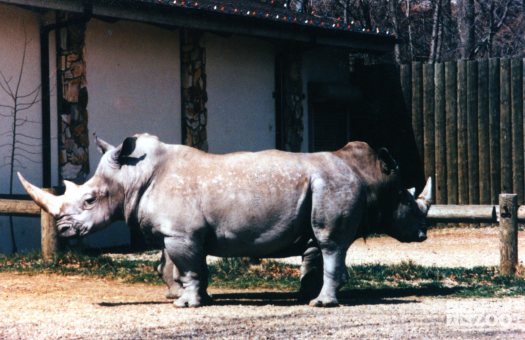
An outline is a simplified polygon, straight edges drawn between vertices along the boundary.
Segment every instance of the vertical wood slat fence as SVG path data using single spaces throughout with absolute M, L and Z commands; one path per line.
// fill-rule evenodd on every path
M 520 205 L 524 203 L 525 191 L 524 129 L 523 110 L 525 97 L 524 86 L 523 59 L 490 59 L 475 61 L 459 61 L 431 64 L 417 62 L 400 66 L 400 80 L 405 102 L 410 113 L 416 144 L 421 157 L 424 161 L 425 175 L 434 177 L 436 184 L 435 197 L 436 204 L 496 204 L 499 193 L 517 193 Z

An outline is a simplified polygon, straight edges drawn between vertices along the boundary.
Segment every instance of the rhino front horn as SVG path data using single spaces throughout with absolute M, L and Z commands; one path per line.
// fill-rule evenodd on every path
M 51 194 L 35 186 L 30 183 L 18 172 L 17 173 L 18 177 L 24 188 L 38 206 L 39 206 L 47 212 L 54 216 L 58 216 L 60 212 L 61 204 L 59 197 Z
M 427 214 L 430 207 L 432 203 L 432 181 L 431 177 L 429 177 L 423 190 L 416 200 L 419 207 L 421 211 L 425 214 Z

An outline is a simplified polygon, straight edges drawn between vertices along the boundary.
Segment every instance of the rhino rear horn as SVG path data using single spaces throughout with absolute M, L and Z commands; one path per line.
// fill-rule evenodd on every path
M 102 154 L 106 153 L 106 152 L 115 148 L 114 146 L 103 140 L 99 138 L 98 137 L 94 132 L 93 135 L 97 146 L 97 150 Z
M 59 197 L 45 191 L 33 185 L 29 182 L 18 172 L 17 173 L 18 177 L 24 188 L 38 206 L 45 210 L 47 212 L 54 216 L 58 216 L 62 205 L 61 199 Z

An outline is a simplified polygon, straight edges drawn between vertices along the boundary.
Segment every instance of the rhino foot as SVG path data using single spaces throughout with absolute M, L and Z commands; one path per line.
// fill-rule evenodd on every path
M 180 308 L 193 307 L 198 307 L 202 305 L 200 301 L 200 299 L 189 299 L 185 297 L 181 297 L 174 301 L 175 308 L 176 307 Z
M 335 307 L 339 306 L 337 299 L 329 300 L 314 299 L 310 301 L 309 306 L 316 307 Z
M 212 298 L 207 294 L 203 295 L 205 296 L 184 296 L 184 295 L 180 297 L 176 300 L 174 302 L 175 307 L 182 308 L 192 307 L 193 308 L 211 304 L 212 300 Z
M 298 298 L 300 302 L 307 303 L 319 295 L 321 290 L 323 281 L 322 280 L 322 273 L 310 273 L 302 278 L 301 279 L 301 284 L 299 292 L 299 296 Z

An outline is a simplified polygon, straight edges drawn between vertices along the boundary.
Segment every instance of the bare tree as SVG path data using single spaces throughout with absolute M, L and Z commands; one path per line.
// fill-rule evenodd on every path
M 473 58 L 474 54 L 475 46 L 475 7 L 474 0 L 457 0 L 458 10 L 458 26 L 460 45 L 460 57 L 463 59 L 469 59 Z
M 407 42 L 409 54 L 408 56 L 410 61 L 411 60 L 412 60 L 414 55 L 413 48 L 412 29 L 411 20 L 410 16 L 411 14 L 410 10 L 411 6 L 410 0 L 406 0 L 405 16 L 406 18 L 407 24 L 408 40 Z
M 430 44 L 430 49 L 429 62 L 434 63 L 439 59 L 439 45 L 441 41 L 442 35 L 442 0 L 437 0 L 434 5 L 433 16 L 432 23 L 433 21 L 432 34 Z
M 389 15 L 391 19 L 393 30 L 396 36 L 399 36 L 399 24 L 397 18 L 397 11 L 398 5 L 396 0 L 390 0 L 389 2 L 388 0 L 389 10 Z M 395 47 L 394 53 L 394 57 L 396 61 L 396 63 L 400 64 L 401 62 L 401 52 L 399 44 L 396 44 Z
M 9 150 L 7 155 L 3 158 L 4 164 L 0 167 L 9 167 L 9 194 L 13 194 L 14 174 L 15 168 L 19 167 L 24 168 L 23 160 L 33 163 L 40 163 L 33 158 L 39 154 L 38 149 L 34 150 L 39 146 L 39 138 L 25 134 L 20 131 L 21 127 L 27 124 L 39 124 L 39 122 L 28 119 L 26 112 L 39 102 L 40 89 L 40 85 L 26 92 L 22 88 L 22 82 L 26 63 L 27 47 L 29 43 L 24 27 L 24 47 L 22 51 L 20 66 L 16 77 L 8 77 L 4 72 L 0 71 L 0 89 L 8 97 L 8 103 L 0 103 L 0 117 L 10 119 L 10 123 L 3 125 L 10 129 L 1 133 L 8 138 L 10 142 L 0 145 L 0 148 L 6 148 Z M 12 246 L 12 252 L 18 252 L 14 231 L 13 216 L 9 217 L 10 234 Z
M 438 62 L 460 58 L 469 59 L 483 57 L 523 56 L 525 52 L 525 19 L 524 0 L 353 0 L 281 0 L 283 4 L 288 1 L 291 10 L 303 11 L 307 5 L 307 13 L 312 13 L 317 16 L 330 17 L 335 20 L 341 20 L 355 29 L 364 29 L 394 32 L 400 41 L 394 52 L 396 62 L 401 63 L 416 60 Z
M 480 17 L 482 24 L 478 25 L 480 38 L 478 43 L 474 51 L 475 55 L 484 55 L 488 57 L 494 56 L 494 39 L 503 27 L 507 19 L 509 19 L 509 15 L 513 0 L 499 1 L 490 0 L 492 1 L 478 1 L 480 12 Z

